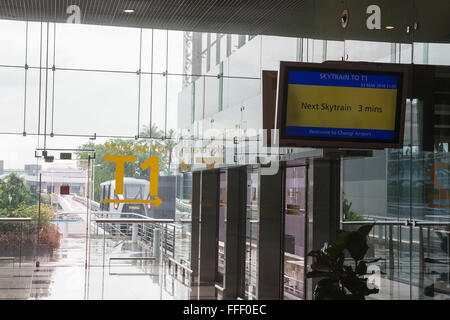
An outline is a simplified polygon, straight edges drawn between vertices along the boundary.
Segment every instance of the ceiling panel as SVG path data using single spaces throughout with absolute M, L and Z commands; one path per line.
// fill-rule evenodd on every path
M 198 31 L 224 33 L 261 34 L 267 27 L 280 19 L 288 12 L 298 7 L 302 1 L 296 0 L 191 0 L 0 0 L 0 18 L 36 21 L 48 21 L 65 22 L 70 15 L 65 12 L 70 5 L 77 5 L 81 10 L 81 23 L 107 25 L 167 29 L 189 31 Z M 133 9 L 136 11 L 130 14 L 124 13 L 124 9 Z
M 81 23 L 85 24 L 121 26 L 203 32 L 259 35 L 261 34 L 331 40 L 356 40 L 398 42 L 450 42 L 450 0 L 279 0 L 0 0 L 0 19 L 10 19 L 36 21 L 65 22 L 70 15 L 66 11 L 69 6 L 76 5 L 81 9 Z M 369 30 L 366 26 L 368 6 L 376 5 L 380 7 L 381 30 Z M 343 10 L 349 11 L 349 24 L 344 30 L 341 25 L 341 17 Z M 406 33 L 407 27 L 415 24 L 419 26 L 411 33 Z M 130 14 L 124 13 L 124 9 L 132 9 L 136 12 Z M 384 27 L 390 25 L 396 27 L 387 31 Z

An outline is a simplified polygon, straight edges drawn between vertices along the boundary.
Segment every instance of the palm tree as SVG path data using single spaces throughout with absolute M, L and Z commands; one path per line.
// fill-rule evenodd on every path
M 165 166 L 168 174 L 170 174 L 170 164 L 172 160 L 173 151 L 177 144 L 175 138 L 176 132 L 172 129 L 169 130 L 166 137 L 164 137 L 164 132 L 158 128 L 156 124 L 152 124 L 151 126 L 147 125 L 143 125 L 140 134 L 142 141 L 150 141 L 151 144 L 154 140 L 154 145 L 160 145 L 164 146 L 165 152 L 168 157 L 168 162 L 164 162 L 163 167 Z M 150 154 L 154 153 L 150 149 Z
M 163 140 L 163 144 L 165 149 L 165 152 L 168 153 L 169 158 L 168 159 L 168 174 L 170 174 L 170 166 L 171 164 L 173 151 L 175 147 L 176 147 L 178 143 L 175 138 L 175 134 L 176 134 L 175 130 L 171 129 L 170 129 L 167 135 L 166 139 Z
M 163 131 L 158 128 L 156 124 L 149 125 L 145 125 L 144 123 L 140 132 L 140 136 L 144 137 L 144 139 L 159 138 L 163 137 Z

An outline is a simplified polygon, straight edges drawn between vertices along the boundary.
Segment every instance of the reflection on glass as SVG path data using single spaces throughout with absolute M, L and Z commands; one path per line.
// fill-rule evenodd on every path
M 421 151 L 421 141 L 420 116 L 422 105 L 420 101 L 415 100 L 407 102 L 407 109 L 405 131 L 405 147 L 401 149 L 392 149 L 376 152 L 372 158 L 344 160 L 344 220 L 365 220 L 352 225 L 343 221 L 345 230 L 353 230 L 363 224 L 368 224 L 377 221 L 369 237 L 370 242 L 367 259 L 378 257 L 383 258 L 371 266 L 369 271 L 374 273 L 368 276 L 370 283 L 380 289 L 379 294 L 369 297 L 373 299 L 450 299 L 450 284 L 449 241 L 450 221 L 449 190 L 450 164 L 448 154 L 448 143 L 442 142 L 443 136 L 436 136 L 435 150 L 431 152 Z M 351 214 L 359 219 L 346 219 L 345 211 Z
M 217 265 L 216 282 L 220 287 L 224 288 L 224 282 L 226 263 L 225 256 L 226 226 L 227 194 L 227 174 L 226 170 L 221 170 L 220 175 L 220 189 L 219 208 L 218 231 L 218 235 L 217 248 L 218 252 L 217 261 Z
M 306 167 L 293 167 L 286 169 L 285 223 L 284 242 L 284 276 L 283 280 L 284 288 L 284 299 L 304 299 L 304 277 L 305 227 L 305 217 L 306 209 L 305 185 Z
M 258 258 L 259 236 L 259 216 L 260 212 L 259 207 L 259 169 L 251 166 L 248 167 L 247 184 L 247 202 L 246 225 L 245 250 L 246 250 L 245 263 L 245 298 L 250 300 L 257 299 L 258 295 Z

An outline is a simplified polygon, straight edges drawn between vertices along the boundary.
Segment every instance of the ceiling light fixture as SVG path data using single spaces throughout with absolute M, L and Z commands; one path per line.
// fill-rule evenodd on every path
M 387 26 L 384 28 L 390 30 L 394 29 L 394 26 Z
M 123 12 L 129 14 L 133 13 L 136 11 L 133 9 L 124 9 Z

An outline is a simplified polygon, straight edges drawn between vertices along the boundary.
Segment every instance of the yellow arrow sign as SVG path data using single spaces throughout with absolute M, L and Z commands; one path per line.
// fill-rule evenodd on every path
M 104 199 L 103 202 L 106 203 L 138 203 L 147 204 L 149 203 L 154 204 L 154 208 L 159 206 L 164 202 L 157 196 L 156 195 L 154 200 L 146 200 L 126 199 Z

